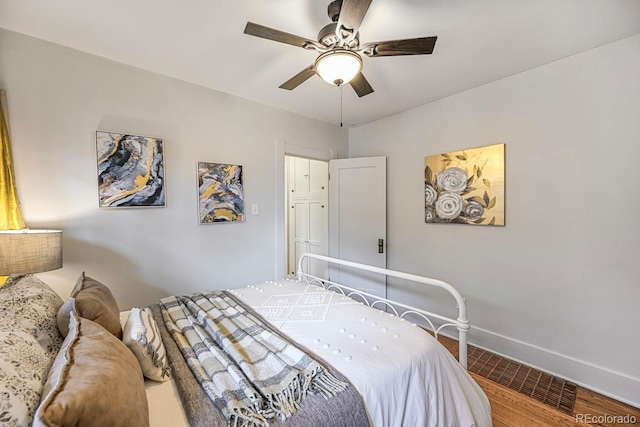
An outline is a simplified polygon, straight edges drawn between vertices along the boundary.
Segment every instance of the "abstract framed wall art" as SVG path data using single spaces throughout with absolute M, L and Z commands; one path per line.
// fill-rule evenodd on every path
M 424 157 L 425 203 L 425 223 L 453 223 L 475 225 L 490 225 L 501 226 L 505 225 L 505 143 L 486 146 Z
M 165 207 L 164 153 L 163 140 L 158 138 L 111 132 L 96 131 L 96 139 L 98 174 L 99 207 Z
M 197 166 L 198 184 L 198 202 L 199 224 L 238 222 L 244 221 L 243 168 L 239 165 L 203 162 L 198 162 Z

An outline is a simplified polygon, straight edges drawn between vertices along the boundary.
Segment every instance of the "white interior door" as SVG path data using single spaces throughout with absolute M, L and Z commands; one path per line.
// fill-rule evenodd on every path
M 386 157 L 371 157 L 367 158 L 337 159 L 329 161 L 329 255 L 338 258 L 386 268 Z M 357 272 L 347 267 L 332 267 L 330 271 L 331 280 L 384 297 L 386 296 L 386 278 L 374 273 Z
M 328 255 L 328 166 L 327 162 L 309 159 L 293 157 L 287 157 L 288 183 L 288 258 L 287 274 L 295 274 L 299 257 L 304 253 L 308 252 L 320 255 Z M 326 277 L 326 266 L 320 265 L 313 265 L 307 271 L 317 276 Z

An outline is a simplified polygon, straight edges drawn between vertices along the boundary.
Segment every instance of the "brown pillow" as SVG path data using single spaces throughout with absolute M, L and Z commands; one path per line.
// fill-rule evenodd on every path
M 131 351 L 120 341 L 98 324 L 90 320 L 82 318 L 72 311 L 69 324 L 69 332 L 54 362 L 44 387 L 42 400 L 36 412 L 33 427 L 51 426 L 104 427 L 120 426 L 141 427 L 149 426 L 149 412 L 143 376 L 139 363 Z
M 122 329 L 119 316 L 119 307 L 109 288 L 97 281 L 87 276 L 86 277 L 84 271 L 80 276 L 68 299 L 61 308 L 57 316 L 58 327 L 62 335 L 66 336 L 68 328 L 70 312 L 74 310 L 78 313 L 80 317 L 95 321 L 121 340 L 122 338 Z

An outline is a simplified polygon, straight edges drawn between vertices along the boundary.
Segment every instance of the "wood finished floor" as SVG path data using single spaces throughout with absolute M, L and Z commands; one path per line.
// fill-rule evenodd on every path
M 567 415 L 533 399 L 478 375 L 470 373 L 475 380 L 485 392 L 490 400 L 494 427 L 523 427 L 590 426 L 640 426 L 640 409 L 625 404 L 579 386 L 574 411 L 574 416 Z M 613 416 L 634 416 L 636 420 L 635 424 L 597 422 L 593 423 L 584 422 L 585 418 L 577 419 L 576 414 L 590 414 L 592 420 L 602 420 L 604 415 Z M 457 342 L 442 336 L 438 339 L 456 358 L 458 353 Z

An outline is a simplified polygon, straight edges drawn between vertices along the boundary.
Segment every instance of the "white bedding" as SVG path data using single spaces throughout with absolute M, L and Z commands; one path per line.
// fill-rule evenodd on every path
M 374 426 L 470 426 L 491 426 L 490 406 L 485 394 L 467 372 L 437 340 L 416 325 L 379 310 L 370 308 L 334 292 L 312 285 L 308 285 L 289 280 L 282 280 L 234 290 L 233 292 L 290 337 L 330 363 L 350 380 L 363 397 L 371 421 Z
M 181 402 L 179 392 L 174 381 L 158 382 L 146 379 L 145 384 L 146 391 L 149 407 L 149 414 L 150 426 L 155 427 L 189 427 L 187 417 Z
M 417 426 L 491 427 L 490 406 L 485 394 L 465 370 L 440 343 L 422 329 L 411 323 L 316 286 L 303 284 L 290 280 L 282 280 L 230 290 L 287 335 L 331 364 L 349 379 L 363 397 L 372 425 L 376 427 Z M 151 426 L 187 426 L 174 381 L 162 383 L 147 381 Z

